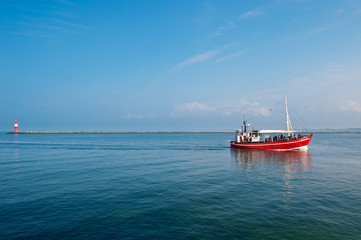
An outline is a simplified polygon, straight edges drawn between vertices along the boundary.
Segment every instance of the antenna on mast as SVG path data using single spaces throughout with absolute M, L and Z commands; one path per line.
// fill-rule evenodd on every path
M 245 116 L 245 112 L 243 112 L 243 124 L 244 128 L 243 131 L 246 132 L 247 132 L 246 123 Z

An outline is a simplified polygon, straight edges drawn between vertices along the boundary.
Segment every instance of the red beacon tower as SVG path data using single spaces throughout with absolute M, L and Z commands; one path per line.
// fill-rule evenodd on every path
M 19 132 L 18 127 L 18 122 L 19 121 L 15 120 L 14 128 L 14 132 Z

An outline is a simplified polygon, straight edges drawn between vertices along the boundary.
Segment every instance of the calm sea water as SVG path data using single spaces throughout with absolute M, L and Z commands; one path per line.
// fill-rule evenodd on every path
M 361 134 L 315 134 L 307 152 L 242 151 L 229 149 L 229 140 L 233 139 L 233 134 L 101 134 L 9 135 L 0 133 L 0 239 L 218 239 L 361 239 Z

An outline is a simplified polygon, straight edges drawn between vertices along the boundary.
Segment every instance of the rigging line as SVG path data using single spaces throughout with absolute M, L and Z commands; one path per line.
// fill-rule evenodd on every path
M 294 117 L 292 113 L 291 115 L 292 119 L 292 121 L 298 122 L 297 123 L 298 124 L 302 127 L 301 128 L 300 130 L 305 129 L 304 125 L 299 121 L 297 120 L 298 119 Z
M 291 106 L 292 110 L 292 112 L 296 114 L 297 116 L 297 118 L 294 117 L 294 120 L 300 124 L 303 129 L 307 130 L 309 129 L 306 125 L 304 121 L 301 116 L 300 116 L 296 110 L 293 106 L 293 105 L 288 104 Z M 297 120 L 300 119 L 300 121 Z
M 284 100 L 281 100 L 281 101 L 276 104 L 276 105 L 271 108 L 271 110 L 277 107 L 282 103 L 283 103 Z
M 297 118 L 294 117 L 295 120 L 303 127 L 305 127 L 305 124 L 302 118 L 298 113 L 294 107 L 292 106 L 294 105 L 290 105 L 292 109 L 292 114 L 293 112 L 296 116 L 297 114 Z
M 294 119 L 301 127 L 302 128 L 298 130 L 302 131 L 310 131 L 310 129 L 304 125 L 299 121 L 295 118 Z
M 269 112 L 272 112 L 274 108 L 275 108 L 283 102 L 283 100 L 281 100 L 281 101 L 272 107 L 267 109 Z M 253 117 L 246 119 L 246 121 L 249 121 L 257 118 L 263 115 L 262 113 L 259 114 Z
M 247 119 L 246 121 L 249 121 L 257 118 L 263 115 L 263 113 L 261 113 L 253 117 Z M 271 112 L 272 111 L 271 107 L 270 109 L 266 109 L 269 110 Z

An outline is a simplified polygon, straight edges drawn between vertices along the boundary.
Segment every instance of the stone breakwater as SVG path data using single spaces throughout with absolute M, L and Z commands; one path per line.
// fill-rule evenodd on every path
M 176 133 L 182 134 L 203 133 L 207 134 L 218 133 L 234 133 L 234 131 L 21 131 L 17 132 L 11 131 L 12 132 L 7 132 L 7 134 L 178 134 Z M 336 130 L 332 131 L 317 130 L 313 131 L 303 131 L 303 133 L 337 133 L 356 134 L 360 134 L 361 132 L 361 131 Z
M 148 134 L 155 133 L 165 133 L 163 134 L 172 133 L 170 134 L 179 133 L 232 133 L 235 131 L 21 131 L 17 132 L 9 132 L 6 134 L 127 134 L 125 133 L 141 134 L 150 133 Z

